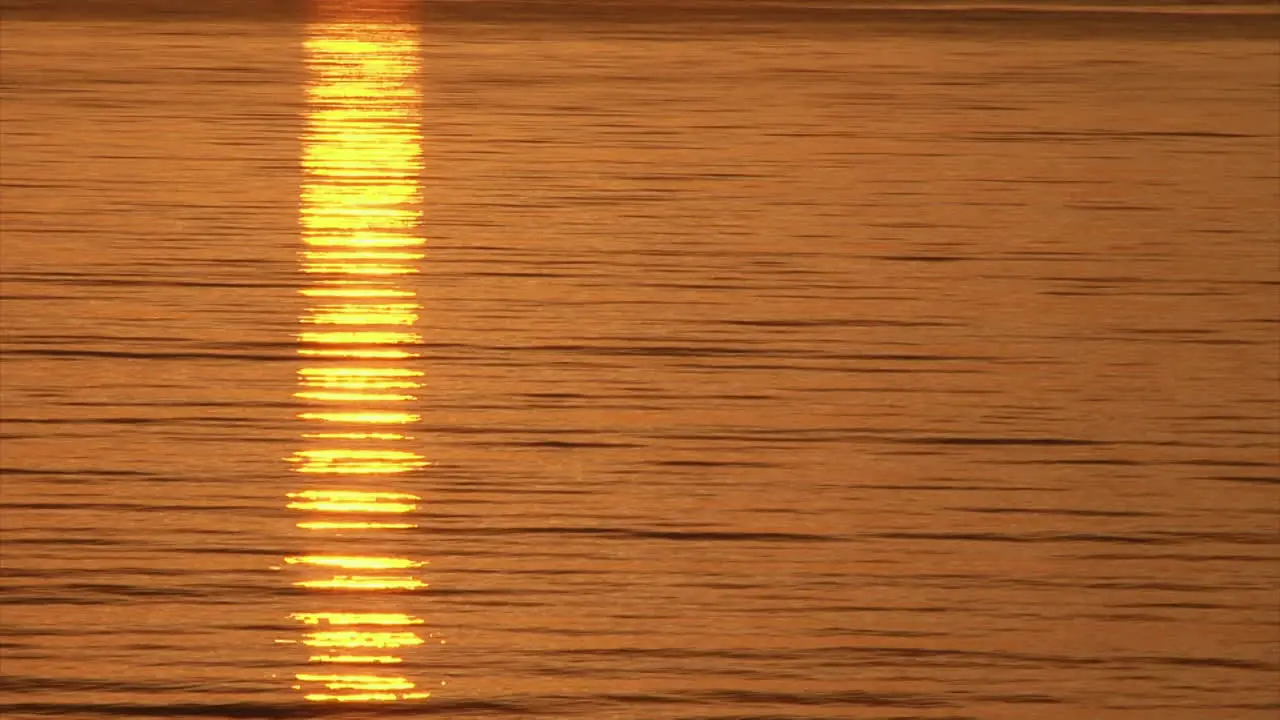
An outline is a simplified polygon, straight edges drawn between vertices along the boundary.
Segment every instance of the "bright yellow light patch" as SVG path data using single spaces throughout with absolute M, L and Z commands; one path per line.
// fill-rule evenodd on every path
M 411 234 L 386 232 L 378 232 L 374 229 L 360 232 L 325 234 L 315 234 L 304 237 L 304 243 L 311 247 L 378 248 L 393 248 L 420 247 L 425 245 L 425 239 Z
M 363 450 L 351 448 L 307 450 L 295 453 L 295 458 L 324 462 L 356 459 L 408 461 L 415 461 L 421 458 L 418 454 L 407 451 L 383 450 Z
M 366 251 L 346 250 L 348 251 L 309 251 L 302 254 L 308 262 L 374 261 L 380 262 L 401 261 L 415 261 L 424 258 L 424 253 L 364 250 Z
M 336 229 L 340 230 L 361 229 L 414 228 L 421 217 L 421 212 L 413 209 L 389 207 L 379 203 L 365 206 L 357 205 L 345 207 L 314 209 L 303 209 L 302 213 L 304 229 Z
M 301 383 L 307 388 L 316 388 L 329 390 L 364 391 L 375 390 L 408 390 L 421 388 L 421 384 L 412 378 L 422 376 L 422 372 L 396 368 L 344 368 L 304 368 L 299 371 Z M 372 399 L 387 399 L 376 394 Z
M 352 286 L 320 286 L 301 289 L 300 294 L 310 297 L 372 298 L 411 298 L 416 296 L 412 291 L 389 287 Z
M 414 590 L 426 587 L 427 584 L 415 578 L 410 578 L 390 576 L 335 576 L 328 579 L 299 581 L 294 583 L 295 586 L 317 589 L 355 590 Z
M 302 413 L 297 416 L 305 420 L 315 420 L 338 423 L 351 424 L 409 424 L 417 422 L 420 418 L 419 414 L 404 412 L 391 412 L 358 411 L 354 412 L 312 412 Z
M 291 509 L 339 513 L 408 513 L 416 509 L 417 496 L 404 493 L 312 490 L 296 493 L 290 493 L 289 497 L 294 500 L 287 506 Z M 365 525 L 360 523 L 355 526 Z
M 363 450 L 351 448 L 298 451 L 289 461 L 298 464 L 294 471 L 302 473 L 337 474 L 391 474 L 407 472 L 429 465 L 421 456 L 413 452 L 388 450 Z
M 423 371 L 401 368 L 361 367 L 326 367 L 322 368 L 303 368 L 298 371 L 299 375 L 303 376 L 309 380 L 322 379 L 335 379 L 350 380 L 358 378 L 397 378 L 420 377 L 424 375 Z
M 384 530 L 415 529 L 420 525 L 409 523 L 348 522 L 311 521 L 296 523 L 296 527 L 309 530 Z M 339 510 L 323 509 L 314 507 L 306 508 L 297 508 L 290 504 L 292 509 L 307 509 L 325 512 L 342 512 Z M 415 506 L 407 506 L 411 509 Z
M 307 331 L 299 334 L 299 340 L 304 343 L 331 344 L 364 344 L 368 345 L 411 344 L 421 343 L 423 339 L 420 334 L 411 332 L 368 330 L 370 331 Z
M 359 556 L 300 556 L 285 558 L 287 564 L 301 564 L 348 569 L 402 569 L 419 567 L 427 563 L 402 558 Z
M 404 394 L 386 393 L 342 392 L 330 391 L 298 391 L 294 396 L 300 399 L 324 402 L 394 402 L 415 400 L 417 396 Z
M 289 503 L 287 507 L 291 509 L 319 512 L 342 513 L 408 513 L 416 509 L 416 504 L 398 503 L 365 503 L 321 501 L 297 502 Z M 343 527 L 361 527 L 365 524 L 356 525 L 331 523 L 326 526 L 336 528 Z M 322 526 L 311 524 L 311 528 L 318 529 Z
M 384 235 L 399 234 L 413 237 L 420 221 L 420 216 L 413 212 L 401 212 L 396 214 L 386 213 L 374 214 L 370 213 L 316 214 L 305 215 L 302 223 L 305 232 L 317 239 L 326 237 L 359 235 L 377 233 Z M 308 243 L 314 246 L 318 243 Z
M 361 655 L 320 655 L 318 656 L 310 656 L 309 662 L 316 663 L 361 664 L 398 664 L 403 662 L 402 657 L 383 655 L 379 656 Z
M 342 359 L 347 360 L 399 360 L 417 358 L 419 354 L 401 350 L 377 349 L 337 348 L 328 349 L 300 348 L 297 354 L 310 357 Z
M 302 319 L 302 323 L 328 325 L 412 325 L 416 323 L 420 306 L 412 303 L 372 303 L 356 304 L 341 304 L 327 305 L 312 309 L 310 315 Z
M 329 648 L 364 648 L 391 649 L 421 645 L 425 642 L 417 635 L 411 632 L 367 632 L 345 631 L 322 631 L 324 632 L 309 633 L 303 641 L 306 646 Z
M 304 203 L 317 208 L 312 216 L 325 216 L 324 207 L 356 207 L 393 206 L 401 204 L 421 202 L 421 190 L 415 184 L 403 182 L 402 178 L 400 183 L 384 183 L 363 185 L 331 184 L 316 182 L 310 183 L 303 189 L 302 198 Z M 319 163 L 333 162 L 338 159 L 317 153 L 312 156 Z M 411 156 L 403 161 L 404 166 L 413 167 L 418 156 Z
M 294 493 L 288 493 L 288 497 L 293 498 L 330 500 L 348 502 L 375 503 L 390 500 L 420 500 L 419 496 L 407 493 L 383 491 L 367 491 L 332 489 L 312 489 Z
M 305 266 L 303 271 L 308 273 L 338 275 L 383 276 L 408 275 L 417 273 L 418 269 L 414 265 L 370 264 L 313 264 Z
M 309 702 L 342 702 L 361 703 L 384 702 L 392 702 L 400 700 L 401 696 L 394 693 L 357 693 L 342 695 L 323 693 L 309 693 L 303 696 Z
M 391 689 L 410 689 L 414 684 L 399 676 L 328 674 L 300 673 L 295 675 L 296 679 L 305 682 L 312 682 L 325 683 L 329 689 L 369 689 L 376 686 Z
M 355 440 L 372 440 L 391 441 L 412 439 L 411 436 L 398 433 L 378 433 L 342 432 L 335 432 L 331 433 L 303 433 L 302 437 L 310 439 Z
M 336 612 L 334 613 L 294 613 L 290 617 L 309 625 L 316 625 L 322 623 L 341 626 L 358 625 L 416 625 L 425 623 L 422 619 L 402 613 L 354 613 Z
M 345 309 L 337 312 L 317 309 L 308 317 L 302 319 L 302 323 L 322 325 L 363 326 L 411 326 L 416 324 L 418 317 L 416 313 L 396 313 L 382 312 L 376 309 L 369 311 Z

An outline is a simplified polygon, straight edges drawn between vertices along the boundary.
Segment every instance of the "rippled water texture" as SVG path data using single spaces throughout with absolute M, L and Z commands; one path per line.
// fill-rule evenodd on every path
M 0 712 L 8 718 L 414 716 L 618 720 L 1146 720 L 1272 720 L 1280 709 L 1280 572 L 1277 481 L 1280 422 L 1280 289 L 1276 17 L 1041 10 L 841 10 L 774 4 L 499 3 L 311 2 L 311 8 L 233 1 L 154 16 L 95 0 L 76 15 L 9 1 L 0 46 L 3 305 L 3 673 Z

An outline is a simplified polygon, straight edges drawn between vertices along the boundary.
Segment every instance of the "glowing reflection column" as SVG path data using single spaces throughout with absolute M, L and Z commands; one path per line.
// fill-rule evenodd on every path
M 422 147 L 419 82 L 421 66 L 417 25 L 407 21 L 411 0 L 377 0 L 377 14 L 359 18 L 348 0 L 316 0 L 321 20 L 309 25 L 306 47 L 310 80 L 307 90 L 307 129 L 303 141 L 304 182 L 300 200 L 304 247 L 300 256 L 309 307 L 300 320 L 298 353 L 303 359 L 296 396 L 309 407 L 298 416 L 307 425 L 303 444 L 289 460 L 306 482 L 289 496 L 288 507 L 299 513 L 298 527 L 307 533 L 308 554 L 284 558 L 296 586 L 305 590 L 307 611 L 295 613 L 302 639 L 282 640 L 307 649 L 307 671 L 296 673 L 296 687 L 311 701 L 380 702 L 420 699 L 429 695 L 403 671 L 408 651 L 427 643 L 422 620 L 402 610 L 425 585 L 418 573 L 426 562 L 393 554 L 416 524 L 411 520 L 420 498 L 405 489 L 402 479 L 428 463 L 414 449 L 408 428 L 419 419 L 413 411 L 424 375 L 412 366 L 422 339 L 416 330 L 420 305 L 406 280 L 417 272 L 424 242 L 420 234 Z

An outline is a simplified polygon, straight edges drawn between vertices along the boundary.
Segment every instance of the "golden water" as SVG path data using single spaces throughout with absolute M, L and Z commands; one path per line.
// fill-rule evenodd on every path
M 842 11 L 839 2 L 636 3 L 492 2 L 312 2 L 306 14 L 247 0 L 51 3 L 0 3 L 0 279 L 2 343 L 0 713 L 9 718 L 305 718 L 323 716 L 634 719 L 1272 720 L 1280 700 L 1280 581 L 1276 491 L 1280 429 L 1276 14 L 1269 8 L 1196 7 L 1193 14 L 1041 4 L 1025 12 L 945 8 Z

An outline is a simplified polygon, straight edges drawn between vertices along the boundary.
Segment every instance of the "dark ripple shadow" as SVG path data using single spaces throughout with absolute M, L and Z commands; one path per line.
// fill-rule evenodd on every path
M 1061 437 L 989 437 L 967 436 L 923 436 L 915 437 L 894 439 L 893 442 L 912 444 L 937 445 L 985 446 L 1087 446 L 1112 444 L 1104 441 Z
M 452 700 L 442 699 L 424 703 L 380 704 L 372 707 L 352 707 L 349 703 L 340 706 L 320 703 L 181 703 L 148 705 L 119 703 L 16 703 L 0 704 L 0 716 L 9 717 L 10 713 L 54 717 L 82 714 L 104 717 L 137 718 L 223 718 L 253 720 L 269 720 L 290 718 L 349 717 L 355 718 L 444 716 L 459 717 L 499 714 L 515 717 L 546 715 L 536 707 L 512 701 L 482 700 Z
M 914 693 L 875 693 L 856 691 L 821 693 L 790 693 L 756 690 L 727 690 L 689 693 L 690 700 L 695 702 L 704 701 L 745 704 L 775 704 L 793 706 L 853 707 L 944 708 L 958 708 L 959 704 L 941 697 Z
M 1068 509 L 1058 508 L 1025 508 L 993 507 L 957 507 L 952 509 L 956 511 L 983 514 L 1023 514 L 1041 516 L 1115 517 L 1147 517 L 1160 516 L 1162 513 L 1139 511 L 1117 510 Z
M 36 357 L 66 359 L 99 358 L 144 360 L 155 361 L 178 360 L 247 361 L 286 362 L 297 362 L 298 357 L 296 352 L 283 352 L 279 354 L 197 352 L 168 352 L 152 351 L 146 352 L 51 348 L 10 348 L 0 354 L 4 357 Z
M 1181 532 L 1153 532 L 1124 534 L 1033 532 L 1020 534 L 987 532 L 935 532 L 912 531 L 904 532 L 865 533 L 861 537 L 889 540 L 927 540 L 1016 543 L 1041 543 L 1060 544 L 1083 543 L 1105 543 L 1125 545 L 1167 545 L 1198 544 L 1206 542 L 1220 542 L 1251 545 L 1271 545 L 1278 540 L 1274 534 L 1259 533 Z
M 622 540 L 661 540 L 681 542 L 719 542 L 728 543 L 751 542 L 785 542 L 822 543 L 843 541 L 841 537 L 830 535 L 778 532 L 685 531 L 670 531 L 591 527 L 526 527 L 484 528 L 477 527 L 455 530 L 436 530 L 431 534 L 443 534 L 473 536 L 488 535 L 555 535 L 586 536 Z

